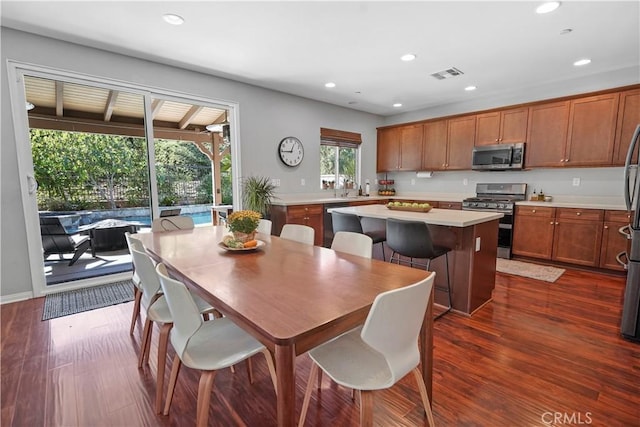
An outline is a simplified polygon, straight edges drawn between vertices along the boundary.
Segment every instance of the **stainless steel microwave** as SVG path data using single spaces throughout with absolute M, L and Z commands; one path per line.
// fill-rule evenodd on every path
M 477 146 L 473 148 L 472 157 L 472 170 L 521 170 L 524 166 L 524 143 L 517 143 L 515 144 L 501 144 L 481 146 Z

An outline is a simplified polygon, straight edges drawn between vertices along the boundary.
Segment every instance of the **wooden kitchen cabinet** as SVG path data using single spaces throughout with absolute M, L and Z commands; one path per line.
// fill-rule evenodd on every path
M 272 228 L 275 235 L 279 235 L 284 224 L 299 224 L 313 227 L 315 232 L 314 245 L 321 246 L 323 239 L 323 204 L 306 204 L 304 205 L 276 206 L 272 206 L 271 211 Z
M 447 154 L 443 169 L 450 170 L 471 170 L 472 151 L 475 141 L 476 116 L 472 115 L 448 120 Z
M 447 162 L 447 153 L 448 125 L 447 120 L 441 120 L 437 121 L 424 123 L 423 134 L 422 170 L 426 170 L 430 171 L 437 170 L 442 170 Z
M 619 99 L 619 93 L 611 93 L 603 95 L 574 99 L 571 103 L 567 141 L 563 162 L 566 167 L 583 166 L 606 166 L 612 164 L 615 138 L 615 130 Z
M 564 101 L 537 105 L 530 107 L 529 111 L 527 137 L 525 149 L 525 167 L 529 168 L 536 167 L 551 167 L 564 165 L 565 151 L 569 121 L 570 105 L 570 101 Z
M 438 203 L 438 207 L 441 209 L 462 210 L 462 203 L 460 202 L 440 201 Z
M 551 259 L 553 244 L 555 217 L 555 208 L 546 207 L 516 206 L 516 212 L 514 220 L 513 231 L 512 254 L 536 258 Z
M 552 260 L 557 261 L 595 267 L 599 265 L 604 215 L 604 211 L 597 209 L 587 209 L 557 208 L 556 212 Z
M 621 166 L 625 164 L 626 156 L 631 140 L 633 134 L 640 121 L 640 89 L 635 89 L 622 92 L 620 94 L 616 131 L 616 137 L 614 147 L 613 166 Z M 634 159 L 634 162 L 637 158 L 637 153 Z
M 377 172 L 398 171 L 411 171 L 420 170 L 422 161 L 423 139 L 423 124 L 418 125 L 411 125 L 385 129 L 380 129 L 378 133 L 377 156 Z
M 603 225 L 602 244 L 600 255 L 599 267 L 613 270 L 624 271 L 624 267 L 617 262 L 616 257 L 619 253 L 630 250 L 629 245 L 630 241 L 623 237 L 619 232 L 620 228 L 631 223 L 631 215 L 628 211 L 610 210 L 605 212 L 605 217 Z
M 497 144 L 526 142 L 527 135 L 528 107 L 509 109 L 477 115 L 475 142 L 476 146 Z

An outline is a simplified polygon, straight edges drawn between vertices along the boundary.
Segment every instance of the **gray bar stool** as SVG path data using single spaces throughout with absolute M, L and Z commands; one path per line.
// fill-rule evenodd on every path
M 334 234 L 340 231 L 352 232 L 367 235 L 372 239 L 374 244 L 380 243 L 382 250 L 382 259 L 385 260 L 384 243 L 386 240 L 386 227 L 376 227 L 377 223 L 373 222 L 366 222 L 367 228 L 365 228 L 361 218 L 354 214 L 348 214 L 344 213 L 332 212 L 332 221 Z M 380 223 L 384 226 L 384 220 Z
M 392 251 L 390 262 L 393 262 L 395 255 L 399 265 L 400 263 L 400 255 L 408 257 L 410 266 L 418 265 L 424 267 L 429 270 L 431 260 L 435 259 L 443 255 L 445 256 L 447 281 L 447 288 L 440 288 L 436 287 L 436 289 L 447 293 L 448 301 L 448 306 L 446 310 L 435 317 L 436 320 L 441 317 L 452 309 L 451 289 L 449 273 L 449 269 L 448 254 L 452 249 L 438 245 L 434 245 L 428 225 L 420 221 L 408 221 L 393 219 L 387 219 L 386 240 L 388 245 Z M 423 259 L 427 260 L 426 264 L 415 262 L 413 258 Z

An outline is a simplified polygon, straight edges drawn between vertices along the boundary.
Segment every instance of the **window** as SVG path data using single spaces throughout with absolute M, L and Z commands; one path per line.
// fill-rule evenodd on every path
M 361 135 L 357 133 L 321 128 L 320 164 L 321 184 L 321 189 L 343 189 L 348 190 L 357 188 L 357 179 L 359 176 L 359 149 L 361 142 Z

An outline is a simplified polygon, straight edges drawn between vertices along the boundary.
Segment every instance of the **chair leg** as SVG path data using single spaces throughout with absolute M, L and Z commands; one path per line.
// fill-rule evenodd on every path
M 247 372 L 250 383 L 251 384 L 253 384 L 254 380 L 253 375 L 252 363 L 251 358 L 247 358 L 246 360 L 246 364 Z
M 321 389 L 321 385 L 323 376 L 323 371 L 320 369 L 318 369 L 317 378 L 317 388 L 318 390 Z
M 173 360 L 173 365 L 171 373 L 169 385 L 168 384 L 167 396 L 163 413 L 164 415 L 168 415 L 174 392 L 177 379 L 180 369 L 182 363 L 178 355 L 176 355 Z
M 216 372 L 217 371 L 202 371 L 199 383 L 197 402 L 197 414 L 196 427 L 207 427 L 208 423 L 208 416 L 211 392 Z
M 270 352 L 266 348 L 262 350 L 262 352 L 265 357 L 270 375 L 273 383 L 274 389 L 277 396 L 277 378 L 273 358 Z
M 131 323 L 130 330 L 130 335 L 133 335 L 133 333 L 137 319 L 140 317 L 140 308 L 141 302 L 142 292 L 139 288 L 134 285 L 134 304 Z
M 360 390 L 360 426 L 365 427 L 373 427 L 373 391 L 367 390 Z
M 452 307 L 451 289 L 450 280 L 449 268 L 448 257 L 448 253 L 445 253 L 446 270 L 447 282 L 448 308 L 444 311 L 436 316 L 435 316 L 434 320 L 438 319 L 446 314 L 451 311 Z
M 430 427 L 435 427 L 431 406 L 424 381 L 421 373 L 419 367 L 417 367 L 412 370 L 416 379 L 424 407 Z
M 145 321 L 141 343 L 141 347 L 138 364 L 138 368 L 142 368 L 142 366 L 148 358 L 146 358 L 146 353 L 148 352 L 148 348 L 150 341 L 151 336 L 152 324 L 151 320 L 147 318 Z
M 159 336 L 159 340 L 157 360 L 157 377 L 156 392 L 155 409 L 157 414 L 160 414 L 162 410 L 162 400 L 164 389 L 164 376 L 166 365 L 166 357 L 168 344 L 169 334 L 173 324 L 171 323 L 162 324 Z
M 298 427 L 303 427 L 304 423 L 309 404 L 312 391 L 313 387 L 313 378 L 317 375 L 316 371 L 318 371 L 318 365 L 312 361 L 309 378 L 306 389 L 302 407 L 298 425 Z

